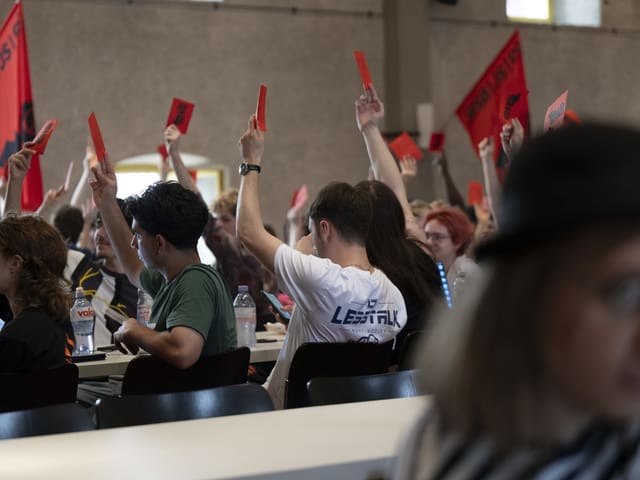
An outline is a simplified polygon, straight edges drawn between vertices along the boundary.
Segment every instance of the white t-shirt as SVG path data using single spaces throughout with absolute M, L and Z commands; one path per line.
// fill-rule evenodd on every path
M 289 325 L 286 337 L 275 366 L 265 385 L 273 400 L 276 408 L 284 408 L 284 386 L 295 351 L 302 343 L 317 342 L 341 343 L 346 342 L 377 342 L 382 343 L 392 340 L 406 324 L 407 315 L 403 298 L 397 287 L 379 270 L 375 269 L 371 272 L 354 267 L 343 267 L 328 260 L 301 253 L 283 243 L 277 250 L 274 263 L 275 271 L 280 288 L 291 296 L 296 302 Z

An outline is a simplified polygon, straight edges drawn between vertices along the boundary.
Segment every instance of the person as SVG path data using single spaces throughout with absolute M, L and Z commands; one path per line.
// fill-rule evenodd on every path
M 427 214 L 425 228 L 426 244 L 434 259 L 442 264 L 446 273 L 447 281 L 455 299 L 461 289 L 461 285 L 469 277 L 477 274 L 478 266 L 465 253 L 473 239 L 475 228 L 464 212 L 456 207 L 443 207 L 432 211 Z
M 69 248 L 65 277 L 71 281 L 73 291 L 78 287 L 82 287 L 87 297 L 91 301 L 95 316 L 94 345 L 103 346 L 113 344 L 113 335 L 120 325 L 119 318 L 135 318 L 137 314 L 138 289 L 128 279 L 120 261 L 114 250 L 102 221 L 101 215 L 97 213 L 94 234 L 94 240 L 97 260 L 91 255 Z M 127 211 L 125 201 L 121 199 L 116 200 L 129 228 L 132 223 L 132 217 Z
M 209 214 L 208 220 L 202 234 L 205 243 L 215 257 L 216 261 L 215 267 L 225 280 L 233 299 L 238 294 L 238 285 L 245 285 L 249 286 L 249 292 L 256 305 L 256 329 L 264 332 L 266 323 L 274 321 L 274 315 L 270 312 L 268 303 L 261 293 L 264 288 L 266 274 L 259 262 L 236 238 L 236 207 L 238 196 L 238 190 L 233 188 L 225 191 L 217 197 L 212 206 L 213 215 Z M 194 192 L 200 196 L 200 192 L 183 162 L 180 154 L 179 145 L 181 134 L 178 128 L 174 125 L 169 125 L 164 132 L 165 144 L 173 167 L 179 182 L 182 186 Z
M 456 308 L 438 317 L 418 367 L 424 366 L 421 376 L 433 402 L 403 445 L 395 479 L 457 479 L 520 478 L 554 480 L 570 478 L 640 478 L 640 364 L 638 319 L 640 314 L 640 202 L 635 179 L 640 178 L 640 131 L 622 127 L 586 125 L 562 128 L 526 143 L 513 163 L 504 183 L 499 234 L 477 250 L 486 267 L 483 273 Z
M 116 200 L 116 177 L 109 160 L 105 159 L 92 169 L 95 179 L 91 184 L 94 200 L 114 249 L 130 282 L 137 287 L 145 290 L 154 299 L 150 322 L 156 324 L 155 331 L 142 325 L 132 318 L 127 319 L 114 334 L 114 341 L 121 350 L 135 353 L 141 348 L 178 368 L 185 369 L 196 363 L 199 358 L 231 350 L 236 346 L 235 319 L 229 292 L 219 274 L 211 267 L 201 264 L 196 248 L 197 242 L 207 220 L 207 207 L 199 196 L 174 182 L 158 182 L 150 186 L 139 196 L 130 197 L 128 207 L 133 218 L 132 229 L 128 227 Z M 134 237 L 129 242 L 131 229 Z
M 282 349 L 266 385 L 277 409 L 284 406 L 284 388 L 291 361 L 298 346 L 306 342 L 386 342 L 392 340 L 406 323 L 406 309 L 400 292 L 382 272 L 372 266 L 368 259 L 365 244 L 371 221 L 372 209 L 369 194 L 346 183 L 332 183 L 322 189 L 310 207 L 309 220 L 310 235 L 305 238 L 304 247 L 307 253 L 315 252 L 316 256 L 295 250 L 267 232 L 263 225 L 258 192 L 258 180 L 264 148 L 264 134 L 258 129 L 256 115 L 251 115 L 247 130 L 239 140 L 243 162 L 240 167 L 241 183 L 237 217 L 238 237 L 265 267 L 276 274 L 279 286 L 295 300 L 295 305 Z
M 70 362 L 74 344 L 74 336 L 69 317 L 69 310 L 72 304 L 71 292 L 63 276 L 66 260 L 66 245 L 58 232 L 43 219 L 33 216 L 18 216 L 14 213 L 9 213 L 0 222 L 0 294 L 5 295 L 9 303 L 13 319 L 7 322 L 0 331 L 0 372 L 15 372 L 54 369 Z M 18 178 L 22 178 L 28 169 L 33 151 L 27 147 L 9 158 L 9 185 Z

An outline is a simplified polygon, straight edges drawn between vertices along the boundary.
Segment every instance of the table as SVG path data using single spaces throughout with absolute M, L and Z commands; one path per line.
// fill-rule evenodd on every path
M 132 355 L 125 355 L 118 351 L 106 353 L 106 359 L 94 361 L 77 363 L 80 379 L 85 379 L 93 377 L 102 377 L 112 375 L 124 375 L 128 363 L 136 356 Z M 275 342 L 265 343 L 258 343 L 255 347 L 251 347 L 250 363 L 254 363 L 274 361 L 276 360 L 282 347 L 284 339 L 284 335 L 267 332 L 256 332 L 257 339 L 275 339 Z
M 428 403 L 426 397 L 408 398 L 304 408 L 263 413 L 131 427 L 0 441 L 0 478 L 21 479 L 67 479 L 71 477 L 95 480 L 133 479 L 294 479 L 303 478 L 307 480 L 334 478 L 364 479 L 376 472 L 380 474 L 388 471 L 408 430 Z

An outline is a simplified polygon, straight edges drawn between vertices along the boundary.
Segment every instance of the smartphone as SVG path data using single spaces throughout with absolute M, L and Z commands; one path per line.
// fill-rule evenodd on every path
M 278 299 L 277 296 L 267 291 L 261 290 L 261 293 L 267 300 L 274 309 L 286 322 L 290 321 L 291 317 L 290 313 L 283 309 L 283 305 L 281 303 Z

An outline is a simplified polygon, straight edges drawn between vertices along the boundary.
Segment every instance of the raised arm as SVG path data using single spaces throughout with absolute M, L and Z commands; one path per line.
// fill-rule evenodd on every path
M 274 260 L 276 251 L 282 243 L 278 238 L 271 235 L 264 227 L 261 212 L 258 187 L 259 172 L 252 170 L 241 176 L 240 190 L 237 207 L 236 226 L 238 239 L 253 253 L 268 270 L 274 272 Z M 240 139 L 239 144 L 243 163 L 261 166 L 262 157 L 264 150 L 264 135 L 258 128 L 255 114 L 249 118 L 248 128 Z
M 513 118 L 511 121 L 504 124 L 500 133 L 500 136 L 503 150 L 510 162 L 521 147 L 524 140 L 524 128 L 518 118 Z
M 80 208 L 91 198 L 91 188 L 89 183 L 91 168 L 98 165 L 98 160 L 93 147 L 91 146 L 86 146 L 85 155 L 82 162 L 83 167 L 83 171 L 79 180 L 73 192 L 70 203 L 73 206 Z
M 53 215 L 55 212 L 57 205 L 59 205 L 61 200 L 67 192 L 64 187 L 64 185 L 62 185 L 56 189 L 49 189 L 45 194 L 42 202 L 38 208 L 35 213 L 43 218 L 48 222 L 51 223 Z
M 132 233 L 116 201 L 117 184 L 115 173 L 108 158 L 106 157 L 99 165 L 91 168 L 96 180 L 89 182 L 93 192 L 94 202 L 101 214 L 101 218 L 115 252 L 130 282 L 141 289 L 139 277 L 144 265 L 139 258 L 136 251 L 132 246 Z
M 29 148 L 32 142 L 27 142 L 21 150 L 10 156 L 8 160 L 9 166 L 9 176 L 7 188 L 5 195 L 5 200 L 3 216 L 6 216 L 10 211 L 19 215 L 22 213 L 21 205 L 22 189 L 25 177 L 30 167 L 31 158 L 35 151 Z
M 456 206 L 463 210 L 466 210 L 466 203 L 463 196 L 451 176 L 448 165 L 448 161 L 444 150 L 437 153 L 434 159 L 434 164 L 438 169 L 442 177 L 445 187 L 448 203 L 452 206 Z
M 356 102 L 356 119 L 358 127 L 363 136 L 375 178 L 386 184 L 395 194 L 402 207 L 406 222 L 407 234 L 421 241 L 426 242 L 424 233 L 417 224 L 410 208 L 404 184 L 398 167 L 379 129 L 379 123 L 384 116 L 384 106 L 372 85 Z
M 164 137 L 166 146 L 171 162 L 179 183 L 185 188 L 190 190 L 200 195 L 200 193 L 188 170 L 182 160 L 179 150 L 179 141 L 181 134 L 178 128 L 172 124 L 164 130 Z
M 478 144 L 480 158 L 482 163 L 485 187 L 487 193 L 489 209 L 493 216 L 495 226 L 498 227 L 499 200 L 501 193 L 501 187 L 497 175 L 494 162 L 494 150 L 495 152 L 494 142 L 492 137 L 487 137 Z

